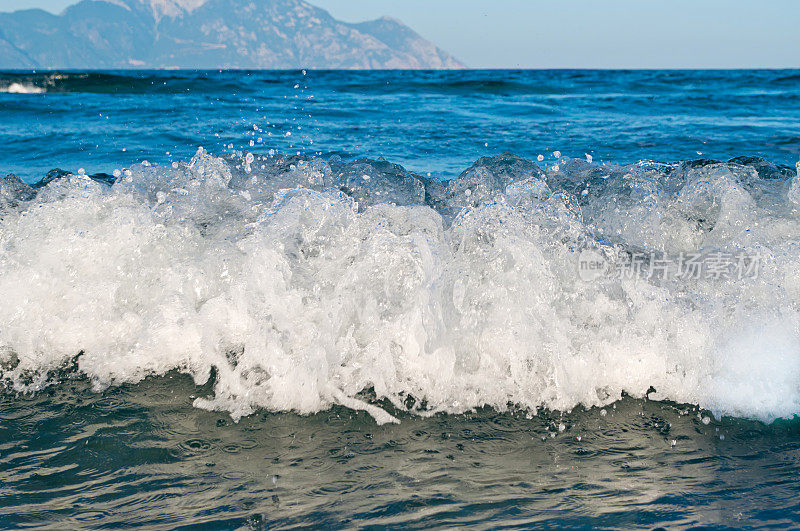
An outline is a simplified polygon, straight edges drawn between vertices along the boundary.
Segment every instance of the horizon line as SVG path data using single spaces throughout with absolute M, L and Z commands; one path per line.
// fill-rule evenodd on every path
M 0 72 L 24 72 L 28 73 L 45 72 L 110 72 L 114 71 L 135 72 L 209 72 L 213 71 L 224 72 L 290 72 L 294 71 L 321 72 L 331 71 L 342 72 L 452 72 L 475 71 L 620 71 L 739 71 L 765 70 L 800 70 L 799 66 L 779 66 L 707 67 L 563 67 L 474 67 L 434 69 L 430 68 L 323 68 L 305 67 L 275 68 L 225 68 L 221 67 L 201 68 L 186 67 L 176 68 L 169 67 L 163 68 L 67 68 L 54 67 L 23 69 L 8 69 L 0 67 Z

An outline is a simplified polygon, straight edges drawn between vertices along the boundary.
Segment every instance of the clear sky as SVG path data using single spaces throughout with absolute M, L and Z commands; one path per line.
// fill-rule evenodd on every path
M 336 17 L 348 21 L 360 21 L 388 14 L 401 20 L 473 68 L 557 68 L 561 67 L 612 68 L 711 68 L 800 67 L 800 0 L 447 0 L 308 0 L 328 10 Z M 0 0 L 0 12 L 37 6 L 57 13 L 75 0 Z

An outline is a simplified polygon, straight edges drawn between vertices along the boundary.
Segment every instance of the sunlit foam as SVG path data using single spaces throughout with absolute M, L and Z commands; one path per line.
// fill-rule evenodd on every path
M 44 93 L 46 89 L 30 84 L 28 84 L 15 82 L 10 84 L 6 87 L 0 87 L 0 92 L 3 92 L 17 94 L 25 94 Z
M 800 413 L 800 226 L 792 177 L 765 180 L 751 167 L 734 164 L 601 166 L 561 156 L 558 172 L 508 154 L 480 161 L 449 183 L 435 183 L 386 162 L 307 161 L 276 156 L 222 160 L 200 150 L 190 162 L 165 168 L 144 163 L 121 173 L 113 187 L 76 174 L 54 180 L 35 193 L 17 181 L 5 180 L 0 188 L 0 360 L 3 378 L 16 390 L 36 390 L 60 378 L 58 369 L 74 364 L 100 388 L 174 370 L 190 373 L 199 384 L 213 378 L 213 393 L 194 402 L 199 407 L 228 411 L 235 419 L 261 408 L 309 413 L 337 404 L 368 411 L 381 423 L 394 419 L 361 392 L 422 414 L 463 412 L 479 406 L 570 409 L 577 405 L 604 406 L 626 393 L 642 398 L 652 386 L 651 397 L 699 404 L 718 413 L 769 420 Z M 672 259 L 696 251 L 738 252 L 744 249 L 761 257 L 758 274 L 720 278 L 655 279 L 579 274 L 579 257 L 585 252 L 612 265 L 626 255 L 654 250 Z

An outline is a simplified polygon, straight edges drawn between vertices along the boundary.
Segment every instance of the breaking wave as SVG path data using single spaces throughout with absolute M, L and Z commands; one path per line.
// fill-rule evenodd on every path
M 43 93 L 47 91 L 44 88 L 31 84 L 14 82 L 4 86 L 0 86 L 0 92 L 15 94 Z
M 0 181 L 0 376 L 11 391 L 36 391 L 76 371 L 90 378 L 98 389 L 179 370 L 214 388 L 194 405 L 241 417 L 261 408 L 309 413 L 337 404 L 368 411 L 380 422 L 392 421 L 391 407 L 427 415 L 438 412 L 459 413 L 481 406 L 563 409 L 610 404 L 623 394 L 697 404 L 722 414 L 770 420 L 800 414 L 800 171 L 757 159 L 604 165 L 563 157 L 546 167 L 510 154 L 480 160 L 449 183 L 430 180 L 385 161 L 304 160 L 298 157 L 239 155 L 222 160 L 200 149 L 190 162 L 161 167 L 143 163 L 112 175 L 77 175 L 55 170 L 32 188 L 12 176 Z M 759 264 L 746 275 L 656 276 L 652 256 L 677 264 L 686 255 L 737 256 L 745 252 Z M 609 270 L 624 269 L 634 256 L 651 256 L 638 274 L 581 274 L 581 260 L 588 252 Z

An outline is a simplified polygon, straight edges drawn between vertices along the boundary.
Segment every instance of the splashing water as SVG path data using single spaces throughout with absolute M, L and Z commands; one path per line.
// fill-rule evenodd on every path
M 47 91 L 43 88 L 30 84 L 16 83 L 12 83 L 5 87 L 0 87 L 0 92 L 4 92 L 12 94 L 26 94 L 43 93 Z
M 213 394 L 194 400 L 197 407 L 229 412 L 235 420 L 261 409 L 313 413 L 337 404 L 367 411 L 380 423 L 395 421 L 386 405 L 424 415 L 464 412 L 479 407 L 569 410 L 577 405 L 602 406 L 618 400 L 622 393 L 696 404 L 722 414 L 769 420 L 800 414 L 800 219 L 798 195 L 800 172 L 758 159 L 607 165 L 560 156 L 556 170 L 510 154 L 481 159 L 455 179 L 438 183 L 385 161 L 342 161 L 245 154 L 223 160 L 200 149 L 190 162 L 163 167 L 142 163 L 111 177 L 52 172 L 33 188 L 10 176 L 0 183 L 0 378 L 15 391 L 36 391 L 77 369 L 99 389 L 177 370 L 191 375 L 197 383 L 213 381 Z M 652 252 L 675 259 L 685 253 L 748 253 L 759 258 L 758 274 L 717 278 L 580 277 L 578 257 L 588 249 L 615 265 L 631 253 Z

